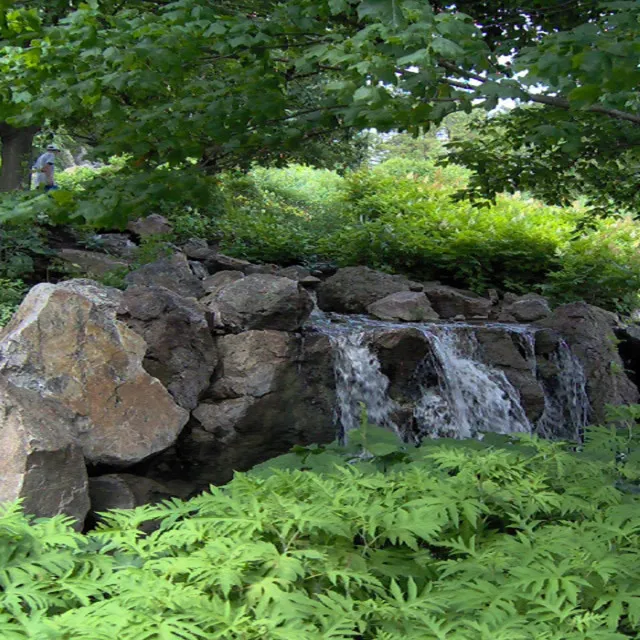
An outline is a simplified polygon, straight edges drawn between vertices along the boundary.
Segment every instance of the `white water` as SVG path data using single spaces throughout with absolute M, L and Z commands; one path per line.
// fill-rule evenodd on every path
M 398 325 L 356 317 L 336 316 L 329 318 L 320 312 L 313 320 L 314 327 L 331 337 L 334 347 L 334 366 L 337 398 L 336 419 L 339 438 L 344 438 L 345 434 L 359 426 L 363 404 L 370 422 L 393 429 L 408 441 L 418 441 L 423 437 L 444 437 L 467 438 L 489 431 L 498 433 L 537 432 L 545 436 L 580 437 L 588 417 L 589 407 L 585 389 L 585 377 L 579 362 L 564 343 L 552 358 L 559 371 L 554 389 L 545 389 L 545 408 L 542 416 L 534 426 L 527 418 L 518 393 L 501 370 L 482 363 L 475 356 L 478 346 L 471 326 L 458 324 Z M 388 394 L 390 382 L 382 372 L 379 361 L 367 344 L 369 332 L 382 327 L 396 328 L 414 326 L 423 332 L 431 347 L 431 351 L 420 368 L 424 369 L 422 377 L 416 372 L 420 393 L 413 406 L 412 427 L 400 430 L 393 417 L 399 407 Z M 503 330 L 518 336 L 525 359 L 535 374 L 537 368 L 534 334 L 525 327 L 503 326 Z
M 486 430 L 500 433 L 531 432 L 532 427 L 520 403 L 518 392 L 509 382 L 503 372 L 489 367 L 473 359 L 467 354 L 475 350 L 475 344 L 464 344 L 474 340 L 473 335 L 458 334 L 446 327 L 440 330 L 424 330 L 434 351 L 430 358 L 439 378 L 437 388 L 423 388 L 422 396 L 415 409 L 414 414 L 420 436 L 468 438 Z

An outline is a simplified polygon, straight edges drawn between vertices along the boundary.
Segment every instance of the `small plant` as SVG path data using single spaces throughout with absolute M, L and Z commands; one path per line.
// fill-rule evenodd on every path
M 13 280 L 0 277 L 0 327 L 6 326 L 18 307 L 25 293 L 27 288 L 22 280 Z

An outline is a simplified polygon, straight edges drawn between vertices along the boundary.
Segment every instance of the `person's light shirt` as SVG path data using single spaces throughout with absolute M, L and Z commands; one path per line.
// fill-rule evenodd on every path
M 46 165 L 50 164 L 52 165 L 51 176 L 51 183 L 53 183 L 53 174 L 55 162 L 55 153 L 51 151 L 47 151 L 38 157 L 34 167 L 36 171 L 35 180 L 36 186 L 45 185 L 49 184 L 47 174 L 42 170 Z

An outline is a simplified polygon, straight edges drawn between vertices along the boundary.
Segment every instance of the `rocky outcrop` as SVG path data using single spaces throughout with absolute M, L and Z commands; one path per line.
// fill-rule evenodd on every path
M 615 331 L 618 323 L 615 315 L 599 308 L 582 302 L 576 302 L 559 306 L 551 316 L 539 322 L 539 326 L 554 330 L 564 338 L 583 366 L 587 381 L 587 391 L 591 403 L 593 420 L 600 421 L 604 418 L 606 404 L 626 404 L 638 402 L 638 390 L 625 374 L 623 362 L 618 352 Z
M 147 287 L 131 286 L 124 293 L 123 301 L 126 311 L 119 317 L 147 342 L 147 348 L 143 363 L 145 370 L 151 375 L 161 381 L 171 394 L 175 402 L 189 411 L 197 406 L 200 395 L 208 386 L 217 362 L 216 348 L 205 315 L 204 307 L 192 298 L 185 298 L 163 287 Z
M 157 286 L 164 287 L 182 296 L 200 298 L 204 293 L 201 281 L 192 271 L 185 255 L 181 253 L 174 254 L 143 266 L 127 274 L 124 281 L 129 285 L 146 287 Z
M 427 284 L 424 290 L 433 308 L 442 319 L 451 319 L 460 316 L 470 319 L 484 319 L 488 318 L 492 305 L 492 301 L 470 292 L 443 285 L 435 284 Z
M 94 515 L 112 509 L 132 509 L 145 504 L 153 504 L 176 496 L 176 491 L 169 488 L 151 479 L 131 474 L 107 474 L 89 479 L 89 493 L 91 504 L 91 510 Z
M 286 332 L 268 330 L 264 331 L 248 331 L 235 335 L 222 336 L 217 340 L 220 362 L 217 378 L 211 387 L 210 395 L 216 399 L 235 398 L 245 396 L 260 397 L 274 390 L 284 368 L 288 367 L 294 358 L 296 349 L 296 337 Z
M 425 322 L 436 320 L 439 318 L 438 314 L 434 311 L 426 296 L 423 292 L 402 291 L 390 295 L 369 305 L 367 308 L 368 313 L 382 320 L 392 321 Z
M 306 444 L 331 441 L 335 438 L 334 411 L 334 379 L 332 349 L 328 338 L 323 335 L 302 336 L 272 331 L 251 331 L 235 336 L 226 336 L 220 339 L 221 365 L 210 396 L 193 413 L 193 419 L 179 445 L 179 456 L 190 480 L 201 486 L 229 481 L 234 470 L 246 470 L 258 463 L 287 451 L 295 444 Z
M 122 293 L 87 281 L 70 281 L 59 285 L 41 284 L 31 290 L 11 323 L 5 328 L 0 341 L 0 376 L 5 384 L 13 388 L 15 397 L 31 399 L 28 411 L 36 439 L 38 424 L 43 428 L 54 409 L 66 417 L 65 429 L 71 442 L 79 446 L 88 462 L 125 466 L 139 461 L 172 445 L 187 419 L 187 412 L 176 405 L 162 384 L 144 370 L 142 363 L 146 350 L 145 340 L 116 318 L 116 312 L 122 308 Z M 0 422 L 0 432 L 4 432 L 8 425 Z
M 401 402 L 411 399 L 416 400 L 420 393 L 420 366 L 431 350 L 429 342 L 421 330 L 414 328 L 403 328 L 376 332 L 371 341 L 371 348 L 377 356 L 380 363 L 381 372 L 390 380 L 389 394 L 395 400 Z
M 287 278 L 265 274 L 254 274 L 230 283 L 218 290 L 207 298 L 206 306 L 210 316 L 211 325 L 218 330 L 236 332 L 258 329 L 271 329 L 281 331 L 297 331 L 309 316 L 313 307 L 313 301 L 307 292 L 295 282 Z

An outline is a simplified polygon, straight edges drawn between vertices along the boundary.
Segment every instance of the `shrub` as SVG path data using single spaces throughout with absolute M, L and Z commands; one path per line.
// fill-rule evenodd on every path
M 542 288 L 555 302 L 568 302 L 576 300 L 584 300 L 590 303 L 622 311 L 631 311 L 639 306 L 640 278 L 640 225 L 629 217 L 621 220 L 609 220 L 601 221 L 596 229 L 565 245 L 559 252 L 560 269 L 549 274 L 549 282 Z
M 12 317 L 23 298 L 27 288 L 22 280 L 14 280 L 0 277 L 0 327 L 5 326 Z
M 411 449 L 393 441 L 393 434 L 369 427 L 353 432 L 348 450 L 342 452 L 336 445 L 298 450 L 195 499 L 104 513 L 99 527 L 85 536 L 73 532 L 64 517 L 30 521 L 14 506 L 6 504 L 0 517 L 0 624 L 3 639 L 144 640 L 349 640 L 621 640 L 638 637 L 640 630 L 640 502 L 638 440 L 633 425 L 640 412 L 633 406 L 614 417 L 629 422 L 627 429 L 603 428 L 589 430 L 587 446 L 576 452 L 565 444 L 528 437 L 488 436 L 484 442 L 436 440 Z

